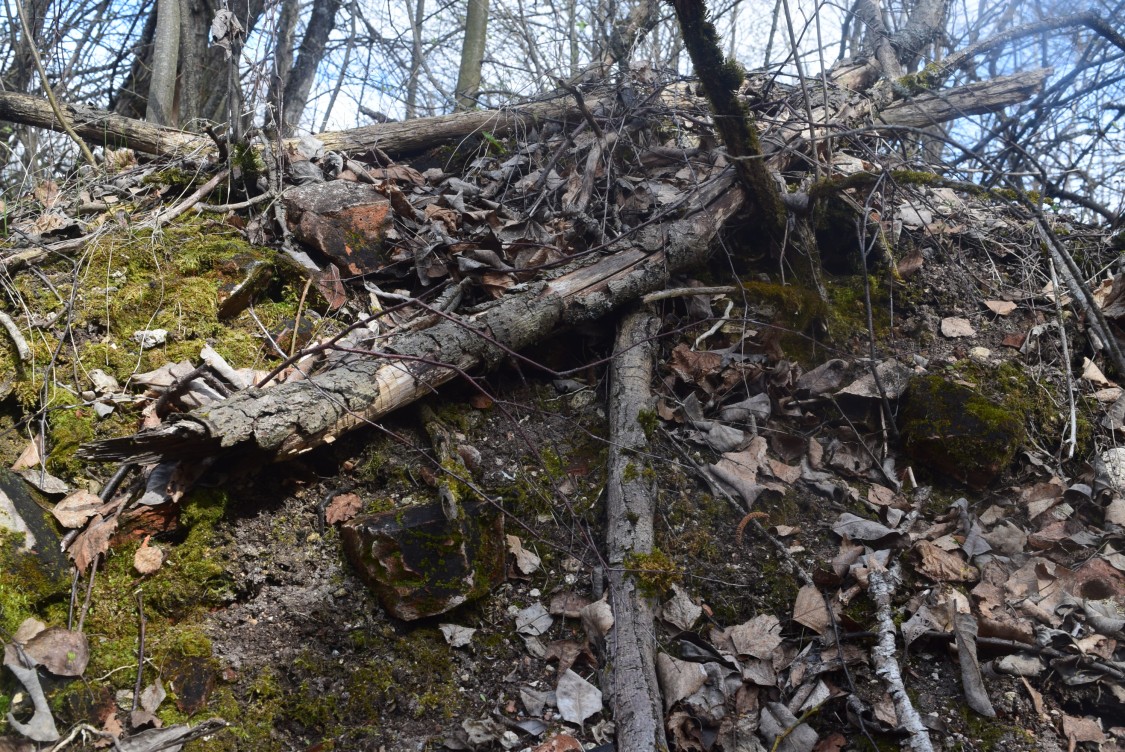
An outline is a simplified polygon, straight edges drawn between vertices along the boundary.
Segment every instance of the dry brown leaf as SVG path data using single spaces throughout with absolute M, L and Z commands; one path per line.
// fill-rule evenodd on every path
M 74 529 L 82 527 L 102 507 L 103 503 L 100 497 L 86 490 L 78 490 L 60 501 L 51 511 L 54 516 L 63 527 Z
M 328 524 L 334 524 L 347 521 L 355 517 L 362 505 L 362 500 L 356 493 L 343 493 L 334 497 L 325 510 L 325 519 Z
M 1068 740 L 1068 752 L 1073 752 L 1076 748 L 1078 743 L 1089 742 L 1100 744 L 1106 741 L 1106 737 L 1097 718 L 1087 717 L 1077 717 L 1064 714 L 1062 721 L 1062 729 Z
M 56 627 L 51 627 L 40 632 L 23 647 L 29 657 L 55 675 L 73 677 L 82 676 L 89 659 L 89 649 L 86 635 L 80 632 Z
M 917 543 L 914 548 L 919 557 L 918 571 L 928 578 L 937 582 L 976 582 L 979 578 L 979 570 L 962 559 L 959 552 L 947 552 L 930 542 L 923 540 Z
M 518 536 L 510 535 L 506 535 L 508 551 L 515 557 L 516 566 L 521 573 L 528 576 L 538 570 L 541 564 L 541 559 L 536 553 L 523 547 L 522 542 Z
M 435 204 L 430 204 L 424 208 L 424 216 L 427 221 L 432 221 L 436 220 L 442 224 L 447 232 L 452 233 L 456 232 L 460 218 L 458 213 L 448 208 L 442 207 Z
M 571 668 L 580 656 L 584 655 L 592 660 L 592 656 L 584 646 L 573 640 L 559 640 L 548 643 L 544 661 L 559 660 L 558 672 L 560 675 Z
M 1021 349 L 1023 346 L 1027 338 L 1027 332 L 1018 332 L 1005 335 L 1001 342 L 1003 346 L 1015 349 Z
M 739 655 L 750 655 L 757 658 L 766 659 L 773 657 L 773 653 L 782 643 L 780 620 L 771 614 L 759 615 L 744 623 L 731 628 L 729 632 L 730 638 Z
M 1083 358 L 1083 367 L 1082 378 L 1090 382 L 1097 387 L 1101 388 L 1105 388 L 1114 386 L 1113 382 L 1109 381 L 1099 367 L 1092 361 L 1088 358 Z
M 578 593 L 568 591 L 557 593 L 552 596 L 547 610 L 551 615 L 569 618 L 579 618 L 582 609 L 591 603 L 588 597 Z
M 327 303 L 330 311 L 338 310 L 347 300 L 346 291 L 340 276 L 339 269 L 333 264 L 328 264 L 324 270 L 313 277 L 317 288 Z
M 919 248 L 912 248 L 898 263 L 896 268 L 899 277 L 903 279 L 909 278 L 922 268 L 924 262 L 924 258 Z
M 707 351 L 701 352 L 692 350 L 686 343 L 681 343 L 674 348 L 670 362 L 670 368 L 682 382 L 702 386 L 705 379 L 716 374 L 720 371 L 722 363 L 722 356 L 717 353 Z
M 117 526 L 117 520 L 114 516 L 104 520 L 101 515 L 95 515 L 86 528 L 75 540 L 68 552 L 79 572 L 84 572 L 96 556 L 105 553 L 109 546 L 109 541 Z
M 984 303 L 991 311 L 1001 316 L 1008 316 L 1017 308 L 1017 304 L 1013 302 L 1009 301 L 985 300 Z
M 146 536 L 141 545 L 135 552 L 133 566 L 140 574 L 145 575 L 150 574 L 160 569 L 164 560 L 164 552 L 158 547 L 150 547 L 148 544 L 151 536 Z
M 42 460 L 39 448 L 40 440 L 37 434 L 29 442 L 21 454 L 10 468 L 14 471 L 16 471 L 39 466 Z
M 869 490 L 868 497 L 868 501 L 877 506 L 891 506 L 895 500 L 895 492 L 891 489 L 874 483 Z
M 46 180 L 41 182 L 33 189 L 32 193 L 35 199 L 40 202 L 44 208 L 50 208 L 55 205 L 61 193 L 59 186 L 54 180 Z
M 847 738 L 838 732 L 835 732 L 819 741 L 813 752 L 839 752 L 844 748 L 847 743 Z
M 823 635 L 830 623 L 829 613 L 824 598 L 819 589 L 814 586 L 805 585 L 801 587 L 797 595 L 793 615 L 793 620 L 810 628 L 818 634 Z
M 573 737 L 567 734 L 559 734 L 534 748 L 533 752 L 583 752 L 583 746 Z

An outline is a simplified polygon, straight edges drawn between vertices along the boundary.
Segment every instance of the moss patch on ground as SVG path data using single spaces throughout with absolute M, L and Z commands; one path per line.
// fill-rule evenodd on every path
M 75 260 L 56 259 L 43 264 L 36 274 L 16 274 L 0 302 L 24 332 L 32 356 L 28 362 L 19 362 L 11 346 L 0 347 L 0 383 L 8 382 L 23 414 L 43 410 L 47 418 L 47 470 L 67 478 L 81 477 L 86 467 L 75 459 L 74 450 L 84 442 L 134 431 L 137 417 L 134 406 L 120 405 L 107 419 L 99 419 L 82 393 L 93 389 L 92 372 L 98 368 L 116 379 L 123 389 L 132 375 L 185 359 L 197 363 L 203 345 L 210 345 L 235 367 L 270 367 L 280 359 L 268 344 L 265 331 L 274 336 L 297 317 L 305 280 L 271 251 L 249 245 L 232 229 L 205 219 L 187 219 L 158 231 L 115 229 L 96 236 Z M 244 310 L 222 320 L 219 305 L 243 279 L 247 268 L 265 265 L 268 277 L 251 310 Z M 133 336 L 136 331 L 162 329 L 169 333 L 165 344 L 145 351 Z M 316 316 L 317 295 L 307 295 L 302 320 L 326 321 Z M 15 457 L 0 457 L 9 464 Z

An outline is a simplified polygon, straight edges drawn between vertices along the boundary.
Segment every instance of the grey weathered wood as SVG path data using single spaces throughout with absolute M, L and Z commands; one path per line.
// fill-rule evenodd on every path
M 315 136 L 330 150 L 359 154 L 377 147 L 392 156 L 417 153 L 442 144 L 459 141 L 475 133 L 488 132 L 498 137 L 545 120 L 564 120 L 578 115 L 576 103 L 568 95 L 504 109 L 476 111 L 398 122 L 376 124 L 343 131 L 328 131 Z M 146 153 L 169 156 L 202 155 L 214 153 L 215 145 L 208 137 L 125 117 L 80 104 L 63 104 L 78 135 L 94 144 L 133 149 Z M 0 119 L 60 131 L 64 130 L 46 101 L 30 95 L 12 92 L 0 92 Z M 586 105 L 594 107 L 598 101 L 588 97 Z
M 620 325 L 610 372 L 609 419 L 609 445 L 606 546 L 610 603 L 615 622 L 607 637 L 607 665 L 603 672 L 602 688 L 607 692 L 614 719 L 618 749 L 639 752 L 654 752 L 667 749 L 660 692 L 656 673 L 653 598 L 644 594 L 634 576 L 625 570 L 625 562 L 629 553 L 652 553 L 655 485 L 646 471 L 647 442 L 639 414 L 654 407 L 650 385 L 653 377 L 654 340 L 659 328 L 659 319 L 649 312 L 637 312 L 626 317 Z
M 911 99 L 895 101 L 877 114 L 877 121 L 898 125 L 925 127 L 967 116 L 998 111 L 1010 105 L 1025 101 L 1039 91 L 1047 77 L 1054 71 L 1050 68 L 1041 68 L 972 83 L 946 90 L 924 93 Z
M 559 330 L 595 320 L 664 285 L 672 273 L 705 260 L 717 231 L 743 205 L 743 193 L 731 190 L 734 174 L 730 169 L 704 187 L 679 220 L 649 225 L 615 243 L 601 256 L 581 261 L 524 291 L 510 294 L 491 308 L 468 318 L 444 319 L 426 330 L 395 337 L 377 353 L 346 355 L 332 368 L 305 380 L 265 389 L 250 388 L 218 403 L 195 410 L 178 421 L 128 437 L 85 445 L 83 455 L 89 458 L 146 460 L 161 456 L 208 454 L 229 448 L 254 447 L 274 454 L 277 459 L 287 459 L 334 440 L 344 433 L 375 420 L 426 395 L 463 372 L 491 368 L 516 352 Z

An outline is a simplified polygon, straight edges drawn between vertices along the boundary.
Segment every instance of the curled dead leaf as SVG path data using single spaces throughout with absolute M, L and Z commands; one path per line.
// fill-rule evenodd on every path
M 147 536 L 135 553 L 133 565 L 136 570 L 143 575 L 150 574 L 159 570 L 163 563 L 164 559 L 164 552 L 158 547 L 147 545 L 151 537 Z

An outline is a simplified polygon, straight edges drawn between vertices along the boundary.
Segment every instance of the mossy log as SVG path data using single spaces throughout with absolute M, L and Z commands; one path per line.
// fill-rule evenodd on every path
M 748 209 L 752 222 L 770 239 L 775 251 L 780 251 L 786 229 L 787 213 L 781 198 L 778 186 L 765 163 L 756 127 L 749 112 L 736 93 L 746 76 L 742 68 L 734 59 L 724 59 L 716 29 L 707 16 L 707 9 L 703 0 L 672 0 L 687 50 L 714 114 L 714 126 L 736 167 L 741 185 L 749 197 Z
M 700 189 L 680 220 L 645 227 L 608 248 L 606 255 L 582 260 L 521 292 L 505 296 L 492 307 L 468 318 L 447 317 L 431 328 L 393 338 L 383 350 L 366 354 L 350 353 L 340 358 L 334 367 L 307 379 L 266 389 L 249 388 L 225 400 L 185 414 L 180 420 L 132 436 L 85 444 L 80 453 L 88 459 L 150 461 L 163 457 L 205 456 L 236 448 L 256 447 L 280 460 L 299 455 L 433 392 L 434 388 L 468 371 L 494 367 L 516 352 L 568 327 L 591 322 L 665 285 L 672 274 L 706 259 L 713 240 L 728 219 L 743 207 L 743 193 L 731 190 L 735 176 L 730 170 Z

